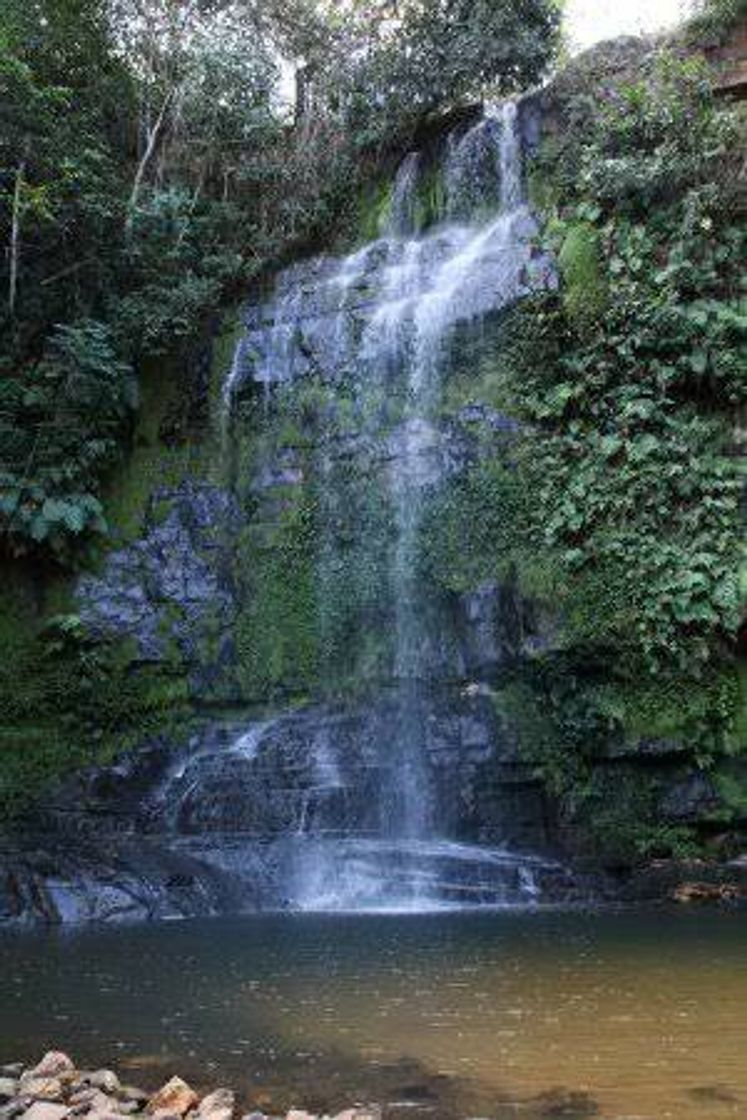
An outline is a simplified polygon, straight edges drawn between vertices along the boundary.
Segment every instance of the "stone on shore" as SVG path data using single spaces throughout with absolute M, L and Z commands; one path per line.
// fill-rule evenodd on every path
M 49 1051 L 42 1059 L 29 1073 L 36 1077 L 60 1077 L 64 1075 L 70 1076 L 75 1074 L 75 1068 L 74 1064 L 68 1055 L 60 1051 Z
M 232 1120 L 235 1106 L 235 1093 L 231 1090 L 224 1088 L 218 1088 L 206 1096 L 201 1102 L 195 1115 L 200 1120 Z
M 23 1114 L 23 1120 L 65 1120 L 69 1115 L 69 1111 L 66 1105 L 62 1104 L 45 1101 L 35 1101 L 31 1105 Z
M 118 1095 L 122 1087 L 119 1079 L 113 1071 L 105 1069 L 99 1069 L 90 1074 L 87 1079 L 91 1086 L 100 1090 L 109 1095 Z
M 58 1077 L 48 1076 L 36 1076 L 34 1070 L 29 1074 L 24 1074 L 19 1082 L 18 1093 L 21 1097 L 27 1097 L 35 1100 L 56 1102 L 63 1100 L 63 1086 Z
M 159 1115 L 161 1120 L 165 1120 L 167 1115 L 174 1115 L 182 1117 L 199 1104 L 199 1097 L 190 1086 L 179 1077 L 173 1077 L 155 1094 L 148 1100 L 147 1111 L 154 1115 Z
M 343 1111 L 335 1116 L 333 1120 L 382 1120 L 382 1108 L 378 1105 L 367 1105 L 354 1107 Z

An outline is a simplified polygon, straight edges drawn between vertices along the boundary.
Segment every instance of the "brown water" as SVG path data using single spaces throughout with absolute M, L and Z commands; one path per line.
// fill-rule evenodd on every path
M 203 1083 L 227 1082 L 240 1090 L 246 1103 L 279 1110 L 295 1102 L 323 1110 L 366 1099 L 388 1103 L 392 1114 L 469 1117 L 598 1116 L 613 1120 L 715 1120 L 747 1114 L 747 914 L 700 912 L 678 913 L 496 913 L 407 916 L 249 918 L 51 935 L 7 937 L 1 941 L 0 1060 L 30 1059 L 52 1044 L 69 1048 L 80 1063 L 132 1070 L 131 1078 L 149 1085 L 176 1071 Z

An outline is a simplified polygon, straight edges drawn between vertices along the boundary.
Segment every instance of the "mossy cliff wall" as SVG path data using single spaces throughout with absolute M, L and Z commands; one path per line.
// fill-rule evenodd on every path
M 702 76 L 685 74 L 662 84 L 653 46 L 634 40 L 597 52 L 520 106 L 529 188 L 560 270 L 561 289 L 455 333 L 434 424 L 440 483 L 429 492 L 417 549 L 420 580 L 427 584 L 439 649 L 431 687 L 446 723 L 478 713 L 501 749 L 470 745 L 469 808 L 460 827 L 470 839 L 489 837 L 497 787 L 509 780 L 541 803 L 556 844 L 614 861 L 709 851 L 728 856 L 739 849 L 747 816 L 745 674 L 733 589 L 738 525 L 734 446 L 739 408 L 729 373 L 736 329 L 723 257 L 701 293 L 662 288 L 669 303 L 720 305 L 694 308 L 721 325 L 702 347 L 696 319 L 665 353 L 635 350 L 633 319 L 613 322 L 609 307 L 637 298 L 640 321 L 650 312 L 640 278 L 678 263 L 665 261 L 668 244 L 684 242 L 672 216 L 682 198 L 711 181 L 686 182 L 666 203 L 651 204 L 652 222 L 578 173 L 600 140 L 587 102 L 619 101 L 646 123 L 652 98 L 666 97 L 670 116 Z M 247 381 L 227 417 L 220 397 L 243 325 L 236 311 L 188 364 L 143 370 L 141 407 L 128 461 L 111 482 L 107 511 L 114 528 L 110 550 L 70 586 L 14 569 L 6 579 L 0 698 L 6 727 L 0 788 L 6 810 L 18 808 L 57 775 L 154 737 L 186 741 L 198 721 L 325 701 L 352 707 L 385 690 L 395 624 L 386 590 L 397 534 L 388 479 L 396 467 L 404 401 L 401 394 L 310 368 L 297 383 L 267 393 Z M 418 227 L 437 221 L 444 201 L 437 157 L 429 154 L 418 195 Z M 384 184 L 363 201 L 358 242 L 372 237 L 393 192 Z M 717 361 L 724 378 L 695 392 L 683 381 L 649 392 L 663 368 L 685 369 L 701 380 L 715 374 Z M 616 183 L 632 168 L 639 137 L 617 130 Z M 682 543 L 696 536 L 704 573 Z M 614 365 L 609 355 L 625 351 L 628 365 Z M 686 246 L 702 266 L 703 246 Z

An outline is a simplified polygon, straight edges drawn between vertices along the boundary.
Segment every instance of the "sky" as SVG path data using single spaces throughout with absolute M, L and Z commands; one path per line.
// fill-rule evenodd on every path
M 567 27 L 573 51 L 582 50 L 598 41 L 626 34 L 656 31 L 679 22 L 692 6 L 692 0 L 566 0 L 565 5 Z

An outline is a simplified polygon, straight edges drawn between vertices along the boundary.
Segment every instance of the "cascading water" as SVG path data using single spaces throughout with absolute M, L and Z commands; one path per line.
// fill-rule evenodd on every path
M 385 459 L 394 542 L 387 552 L 388 575 L 378 594 L 387 597 L 391 628 L 388 714 L 371 733 L 376 774 L 376 813 L 348 811 L 341 829 L 313 806 L 339 804 L 346 786 L 327 740 L 315 740 L 309 747 L 312 776 L 303 794 L 287 891 L 291 904 L 310 909 L 425 908 L 438 905 L 533 900 L 538 861 L 504 851 L 454 843 L 443 835 L 428 748 L 434 682 L 449 655 L 438 622 L 438 606 L 419 571 L 421 527 L 428 502 L 450 471 L 449 452 L 438 418 L 444 368 L 456 329 L 480 320 L 540 286 L 554 282 L 550 265 L 531 245 L 537 229 L 522 188 L 522 154 L 515 104 L 493 107 L 465 134 L 449 140 L 445 168 L 445 220 L 418 237 L 413 230 L 422 157 L 414 152 L 401 165 L 381 237 L 340 262 L 324 258 L 282 274 L 274 300 L 252 311 L 225 389 L 226 407 L 247 379 L 270 389 L 317 376 L 327 384 L 351 380 L 361 403 L 370 397 L 380 402 L 358 418 L 368 455 Z M 325 686 L 334 689 L 332 639 L 336 580 L 339 576 L 338 524 L 344 517 L 345 492 L 334 489 L 336 441 L 322 426 L 317 457 L 321 524 L 317 528 L 317 584 Z M 363 541 L 363 567 L 374 551 Z

